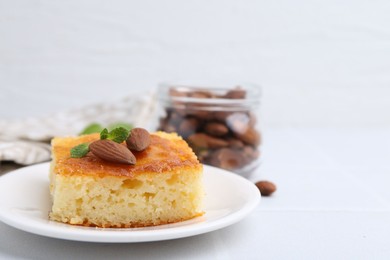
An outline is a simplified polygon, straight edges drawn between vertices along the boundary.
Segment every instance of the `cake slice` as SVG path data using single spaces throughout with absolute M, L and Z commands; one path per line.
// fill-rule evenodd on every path
M 204 194 L 202 179 L 202 166 L 195 155 L 185 141 L 176 134 L 172 133 L 157 132 L 151 135 L 151 142 L 148 148 L 141 152 L 133 152 L 137 160 L 135 165 L 118 164 L 105 161 L 90 153 L 82 158 L 70 158 L 70 149 L 79 144 L 87 142 L 92 142 L 99 139 L 99 134 L 94 134 L 75 137 L 57 137 L 52 140 L 52 159 L 50 171 L 50 192 L 53 204 L 49 217 L 52 220 L 77 225 L 103 227 L 135 227 L 152 226 L 183 221 L 202 215 L 202 199 Z

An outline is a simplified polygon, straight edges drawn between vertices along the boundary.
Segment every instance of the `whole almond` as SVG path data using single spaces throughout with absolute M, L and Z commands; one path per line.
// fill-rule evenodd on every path
M 193 91 L 189 93 L 189 96 L 193 98 L 213 98 L 215 96 L 212 92 L 208 91 L 203 91 L 199 90 L 201 91 Z
M 228 142 L 222 139 L 210 136 L 206 134 L 202 133 L 197 133 L 190 135 L 187 140 L 192 146 L 200 148 L 209 148 L 213 149 L 220 148 L 228 146 Z
M 215 122 L 209 122 L 211 123 L 207 123 L 204 128 L 205 132 L 211 135 L 216 136 L 222 136 L 228 133 L 229 130 L 228 129 L 224 124 Z
M 247 113 L 241 112 L 237 112 L 230 114 L 226 119 L 226 125 L 235 133 L 240 134 L 244 134 L 250 126 L 249 124 L 250 120 L 249 116 Z
M 269 196 L 274 192 L 276 191 L 276 185 L 274 183 L 267 181 L 259 181 L 254 184 L 259 188 L 261 195 L 265 196 Z
M 230 147 L 233 148 L 237 148 L 235 149 L 242 148 L 244 147 L 244 143 L 240 140 L 235 138 L 230 138 L 228 139 L 227 140 L 227 141 Z
M 212 113 L 213 118 L 224 123 L 225 123 L 226 119 L 234 112 L 226 111 L 216 111 Z
M 245 99 L 246 95 L 246 91 L 243 89 L 239 87 L 235 87 L 237 88 L 230 90 L 225 94 L 224 98 L 233 99 Z
M 208 109 L 202 109 L 200 105 L 199 104 L 195 106 L 188 106 L 186 111 L 188 115 L 194 116 L 200 120 L 208 120 L 212 119 L 213 115 L 213 113 L 212 112 L 207 110 Z
M 256 149 L 251 146 L 247 145 L 242 149 L 242 150 L 245 156 L 246 157 L 251 160 L 253 160 L 259 157 L 260 153 L 259 150 Z
M 173 87 L 169 89 L 169 95 L 173 97 L 186 97 L 187 95 L 187 93 L 182 91 L 181 91 L 175 87 Z
M 244 143 L 255 146 L 257 147 L 260 143 L 261 141 L 261 137 L 258 131 L 252 127 L 249 127 L 243 134 L 239 133 L 236 133 L 236 136 L 244 142 Z
M 150 144 L 150 135 L 148 131 L 142 128 L 133 128 L 130 132 L 130 134 L 126 141 L 127 147 L 131 150 L 138 151 L 142 151 L 146 149 Z
M 134 164 L 136 163 L 136 159 L 134 155 L 125 146 L 110 140 L 106 139 L 102 140 L 98 140 L 91 143 L 89 147 L 91 152 L 96 156 L 101 159 L 111 162 L 115 163 L 130 164 Z
M 230 170 L 234 170 L 243 167 L 245 160 L 244 154 L 235 150 L 226 148 L 222 148 L 215 151 L 210 155 L 209 163 L 214 166 L 225 169 Z
M 194 133 L 197 129 L 199 124 L 198 120 L 194 118 L 185 118 L 180 124 L 179 126 L 178 133 L 180 135 L 184 138 L 186 138 L 190 135 Z

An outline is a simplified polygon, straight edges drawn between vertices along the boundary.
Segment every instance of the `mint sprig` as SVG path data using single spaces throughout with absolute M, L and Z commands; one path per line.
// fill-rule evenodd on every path
M 128 123 L 122 122 L 118 122 L 110 124 L 107 128 L 109 129 L 107 130 L 112 130 L 116 128 L 122 127 L 128 130 L 129 132 L 133 127 L 133 125 Z
M 105 128 L 101 131 L 100 135 L 100 139 L 103 140 L 108 138 L 109 134 L 109 132 L 107 128 Z
M 79 133 L 79 135 L 83 135 L 95 133 L 99 133 L 104 130 L 104 128 L 101 124 L 97 123 L 92 123 L 88 125 Z M 116 122 L 111 124 L 106 128 L 110 131 L 116 128 L 122 127 L 130 131 L 133 127 L 131 124 L 123 122 Z
M 109 132 L 106 128 L 102 130 L 102 131 L 100 134 L 100 139 L 105 140 L 103 139 L 108 139 L 118 143 L 120 143 L 124 142 L 127 138 L 129 134 L 129 130 L 128 130 L 123 127 L 117 127 L 119 128 L 114 128 L 113 130 Z
M 80 158 L 85 156 L 89 151 L 89 143 L 82 143 L 72 148 L 70 152 L 72 158 Z
M 98 123 L 91 123 L 91 124 L 85 127 L 79 134 L 80 135 L 84 135 L 88 134 L 97 133 L 101 132 L 103 129 L 103 127 Z
M 102 140 L 106 139 L 111 140 L 118 143 L 121 143 L 125 141 L 129 135 L 129 130 L 123 127 L 118 127 L 116 128 L 115 128 L 110 131 L 109 132 L 107 128 L 104 128 L 100 133 L 100 139 Z M 80 158 L 86 156 L 89 151 L 89 144 L 91 143 L 83 143 L 71 148 L 70 152 L 71 158 Z

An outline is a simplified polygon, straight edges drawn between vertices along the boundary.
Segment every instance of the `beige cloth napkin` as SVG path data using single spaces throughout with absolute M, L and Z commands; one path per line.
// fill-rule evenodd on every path
M 13 161 L 20 164 L 27 165 L 50 160 L 50 140 L 55 136 L 77 135 L 81 131 L 89 124 L 94 122 L 99 123 L 103 126 L 118 122 L 123 122 L 130 123 L 135 126 L 140 126 L 150 129 L 152 123 L 155 106 L 155 97 L 154 93 L 145 93 L 141 95 L 130 96 L 116 102 L 95 104 L 84 107 L 61 112 L 46 117 L 9 120 L 0 120 L 0 161 Z

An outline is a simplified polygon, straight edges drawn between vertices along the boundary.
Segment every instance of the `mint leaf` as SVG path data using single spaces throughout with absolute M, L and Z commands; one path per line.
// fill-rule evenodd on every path
M 101 124 L 97 123 L 92 123 L 88 125 L 79 133 L 79 135 L 83 135 L 95 133 L 99 133 L 104 130 L 104 128 Z M 134 127 L 131 124 L 123 122 L 117 122 L 110 124 L 107 128 L 107 130 L 110 131 L 116 128 L 122 127 L 129 131 Z
M 89 151 L 89 143 L 82 143 L 72 148 L 70 152 L 72 158 L 80 158 L 85 156 Z
M 133 128 L 133 125 L 128 123 L 120 122 L 115 122 L 117 123 L 110 124 L 108 127 L 109 130 L 114 130 L 112 129 L 122 127 L 129 131 Z
M 100 124 L 96 123 L 92 123 L 90 124 L 83 129 L 79 134 L 80 135 L 84 135 L 88 134 L 97 133 L 101 132 L 103 129 L 103 128 Z
M 122 127 L 118 127 L 109 132 L 108 131 L 106 128 L 100 133 L 100 139 L 108 139 L 118 143 L 121 143 L 126 140 L 129 134 L 129 130 L 126 129 Z
M 100 139 L 103 140 L 108 138 L 109 134 L 108 130 L 106 129 L 108 128 L 104 128 L 101 132 L 100 135 Z
M 129 134 L 129 131 L 126 129 L 122 127 L 120 127 L 112 130 L 109 134 L 107 139 L 109 139 L 115 142 L 120 143 L 121 143 L 126 140 Z

